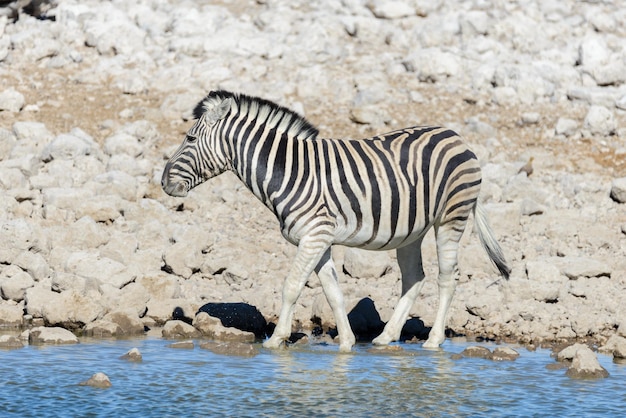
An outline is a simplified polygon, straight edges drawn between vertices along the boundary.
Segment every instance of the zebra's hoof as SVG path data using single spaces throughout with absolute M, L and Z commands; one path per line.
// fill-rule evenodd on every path
M 382 334 L 372 340 L 372 342 L 374 345 L 383 346 L 388 345 L 391 343 L 392 339 Z
M 284 345 L 284 341 L 281 339 L 272 337 L 266 341 L 262 344 L 263 347 L 269 349 L 276 349 L 280 348 Z
M 438 349 L 443 341 L 441 342 L 437 342 L 437 340 L 431 340 L 430 338 L 423 344 L 423 348 L 432 349 Z

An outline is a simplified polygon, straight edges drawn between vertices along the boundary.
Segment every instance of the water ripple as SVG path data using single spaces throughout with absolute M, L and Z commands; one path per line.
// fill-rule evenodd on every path
M 521 356 L 515 362 L 496 362 L 479 359 L 451 360 L 451 354 L 461 352 L 468 343 L 447 341 L 441 351 L 423 350 L 420 345 L 404 344 L 401 352 L 369 352 L 370 345 L 359 345 L 353 354 L 338 354 L 336 346 L 307 346 L 275 352 L 261 349 L 261 354 L 252 358 L 219 355 L 199 348 L 188 350 L 168 348 L 165 340 L 147 338 L 135 340 L 85 341 L 78 345 L 33 347 L 0 352 L 0 409 L 4 416 L 72 416 L 91 417 L 114 416 L 202 417 L 211 416 L 265 417 L 311 415 L 322 417 L 415 416 L 585 416 L 620 415 L 626 408 L 626 395 L 622 389 L 626 378 L 626 365 L 614 364 L 608 356 L 599 356 L 601 363 L 611 374 L 608 379 L 580 381 L 567 378 L 564 370 L 547 370 L 546 365 L 554 362 L 547 350 L 527 351 L 519 348 Z M 110 389 L 100 389 L 77 385 L 97 372 L 105 372 L 114 384 Z M 133 347 L 138 347 L 144 357 L 141 363 L 129 362 L 118 358 Z

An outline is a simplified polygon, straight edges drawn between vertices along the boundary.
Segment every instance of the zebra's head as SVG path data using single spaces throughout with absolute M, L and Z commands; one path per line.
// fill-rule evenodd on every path
M 210 94 L 195 107 L 194 114 L 196 120 L 194 125 L 187 133 L 183 142 L 166 164 L 163 173 L 161 183 L 163 190 L 171 196 L 184 197 L 193 188 L 213 177 L 225 171 L 228 163 L 222 144 L 218 127 L 220 121 L 228 115 L 234 103 L 233 97 L 222 97 L 218 95 Z

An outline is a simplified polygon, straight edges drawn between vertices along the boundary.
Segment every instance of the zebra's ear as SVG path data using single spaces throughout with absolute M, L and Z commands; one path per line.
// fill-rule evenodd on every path
M 232 98 L 226 98 L 220 103 L 215 106 L 208 111 L 207 116 L 207 120 L 211 125 L 222 119 L 227 115 L 231 108 L 234 102 Z

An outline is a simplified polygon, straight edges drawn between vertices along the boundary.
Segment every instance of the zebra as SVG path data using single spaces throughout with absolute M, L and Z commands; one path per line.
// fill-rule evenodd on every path
M 182 143 L 166 164 L 162 176 L 162 188 L 168 195 L 183 197 L 194 187 L 226 171 L 232 171 L 277 218 L 283 238 L 297 246 L 295 259 L 283 284 L 281 309 L 274 333 L 262 344 L 267 348 L 279 348 L 290 336 L 294 306 L 311 274 L 316 272 L 336 321 L 340 351 L 350 351 L 356 340 L 349 323 L 331 252 L 333 244 L 372 250 L 396 250 L 402 285 L 401 297 L 381 334 L 372 341 L 376 345 L 385 345 L 397 340 L 424 282 L 421 244 L 426 233 L 432 226 L 435 232 L 439 271 L 438 276 L 439 304 L 434 323 L 423 348 L 437 348 L 444 342 L 446 317 L 458 279 L 457 254 L 459 242 L 472 212 L 480 242 L 500 274 L 508 280 L 510 271 L 501 248 L 490 227 L 478 197 L 481 183 L 481 170 L 476 156 L 454 131 L 436 126 L 415 126 L 361 140 L 320 138 L 318 129 L 297 113 L 262 98 L 220 90 L 211 92 L 197 104 L 193 112 L 195 121 Z

